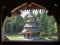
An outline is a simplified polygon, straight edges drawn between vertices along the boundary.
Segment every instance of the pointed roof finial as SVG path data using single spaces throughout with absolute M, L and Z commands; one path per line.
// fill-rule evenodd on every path
M 33 10 L 30 10 L 30 14 L 33 15 Z
M 30 11 L 27 17 L 30 18 L 28 17 L 33 17 L 33 10 L 30 10 Z

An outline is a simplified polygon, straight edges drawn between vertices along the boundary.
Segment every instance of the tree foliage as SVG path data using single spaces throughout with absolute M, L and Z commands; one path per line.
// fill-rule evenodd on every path
M 23 28 L 24 24 L 24 20 L 22 16 L 18 15 L 16 16 L 10 17 L 7 21 L 7 23 L 5 27 L 6 31 L 6 33 L 10 34 L 15 33 L 16 33 L 20 32 Z
M 53 36 L 57 36 L 57 25 L 56 21 L 53 16 L 49 16 L 46 14 L 44 14 L 44 15 L 39 13 L 36 15 L 35 16 L 36 23 L 38 23 L 38 27 L 40 31 L 40 36 L 50 36 L 48 37 Z
M 57 36 L 57 25 L 56 21 L 53 16 L 48 16 L 46 13 L 42 14 L 38 13 L 36 16 L 34 13 L 35 20 L 38 26 L 38 28 L 40 31 L 40 37 L 42 37 L 49 36 L 47 37 L 53 36 Z M 20 15 L 15 15 L 17 16 L 10 17 L 7 21 L 5 28 L 6 29 L 6 33 L 10 34 L 15 33 L 21 32 L 23 30 L 23 26 L 26 24 L 27 16 L 27 14 L 24 18 Z

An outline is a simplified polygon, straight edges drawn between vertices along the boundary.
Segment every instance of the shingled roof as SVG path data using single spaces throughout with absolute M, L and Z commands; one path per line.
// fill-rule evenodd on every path
M 32 17 L 33 17 L 33 16 L 29 14 L 27 17 L 27 18 Z
M 36 32 L 40 32 L 39 31 L 38 29 L 29 29 L 32 33 Z M 25 33 L 27 30 L 28 29 L 23 29 L 22 33 Z
M 35 22 L 35 20 L 28 20 L 25 22 Z
M 36 23 L 29 23 L 31 24 L 27 24 L 23 27 L 37 27 Z

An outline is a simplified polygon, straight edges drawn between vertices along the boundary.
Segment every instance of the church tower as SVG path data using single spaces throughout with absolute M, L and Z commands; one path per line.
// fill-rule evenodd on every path
M 30 10 L 30 12 L 26 18 L 27 18 L 27 20 L 23 30 L 22 33 L 24 36 L 24 38 L 29 39 L 38 39 L 40 37 L 40 33 L 38 29 L 38 27 L 34 19 L 33 13 L 32 12 L 34 11 Z

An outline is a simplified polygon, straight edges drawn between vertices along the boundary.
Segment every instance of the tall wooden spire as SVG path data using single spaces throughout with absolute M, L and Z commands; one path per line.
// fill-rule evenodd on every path
M 22 30 L 22 32 L 26 37 L 23 37 L 28 39 L 35 39 L 36 37 L 39 38 L 39 36 L 38 36 L 40 34 L 36 23 L 34 19 L 34 17 L 31 9 L 30 12 L 27 17 L 28 18 L 24 27 L 24 29 Z M 30 34 L 28 35 L 28 34 Z M 33 36 L 33 35 L 35 35 Z M 26 34 L 27 33 L 27 34 Z M 35 34 L 34 33 L 35 33 Z M 38 35 L 37 35 L 38 34 Z M 30 36 L 29 36 L 30 35 Z M 34 37 L 35 36 L 35 37 Z

